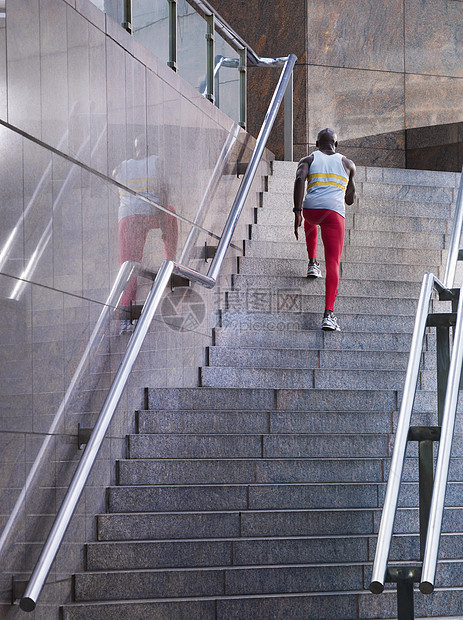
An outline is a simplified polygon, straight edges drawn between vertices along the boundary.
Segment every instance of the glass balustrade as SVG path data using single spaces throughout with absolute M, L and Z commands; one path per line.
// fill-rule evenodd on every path
M 245 126 L 245 95 L 246 87 L 241 75 L 245 65 L 243 50 L 234 48 L 217 30 L 211 31 L 212 16 L 200 13 L 195 4 L 186 0 L 92 0 L 92 2 L 128 31 L 159 58 L 176 71 L 197 90 L 212 101 L 231 118 L 242 126 Z M 208 62 L 209 54 L 213 62 Z

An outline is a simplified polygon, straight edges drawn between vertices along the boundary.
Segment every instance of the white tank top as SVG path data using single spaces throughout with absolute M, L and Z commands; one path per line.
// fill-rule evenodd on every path
M 345 218 L 345 204 L 344 199 L 349 177 L 342 163 L 343 155 L 339 153 L 327 155 L 319 151 L 314 151 L 312 164 L 310 165 L 309 174 L 307 182 L 307 193 L 304 199 L 302 207 L 313 209 L 329 209 L 335 211 Z

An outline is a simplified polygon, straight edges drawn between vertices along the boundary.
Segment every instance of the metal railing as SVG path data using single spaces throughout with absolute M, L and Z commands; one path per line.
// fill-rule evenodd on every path
M 423 560 L 420 586 L 420 591 L 426 594 L 433 592 L 436 571 L 437 567 L 438 551 L 442 526 L 442 522 L 451 451 L 454 432 L 456 411 L 462 366 L 463 354 L 463 295 L 460 287 L 460 295 L 458 305 L 456 324 L 454 332 L 454 342 L 450 364 L 442 423 L 438 457 L 427 531 L 425 552 Z
M 269 65 L 283 66 L 280 77 L 258 136 L 255 147 L 224 227 L 215 256 L 206 275 L 170 260 L 163 262 L 152 286 L 135 329 L 87 445 L 34 570 L 20 602 L 21 609 L 25 611 L 34 610 L 51 568 L 98 454 L 131 371 L 163 294 L 173 273 L 183 276 L 208 288 L 212 288 L 215 284 L 228 247 L 245 203 L 286 89 L 290 80 L 296 59 L 296 55 L 292 54 L 285 58 L 274 59 Z
M 427 482 L 432 484 L 432 496 L 429 503 L 429 489 L 423 489 L 428 498 L 422 499 L 420 490 L 420 529 L 422 566 L 406 567 L 403 571 L 397 570 L 394 576 L 388 568 L 388 559 L 393 533 L 393 527 L 397 508 L 407 443 L 412 437 L 410 423 L 420 367 L 420 359 L 428 320 L 429 306 L 433 292 L 436 291 L 446 299 L 451 300 L 453 308 L 459 292 L 452 290 L 454 281 L 463 221 L 463 173 L 462 169 L 456 205 L 452 235 L 442 284 L 432 273 L 426 273 L 423 278 L 405 381 L 394 448 L 378 536 L 370 587 L 372 593 L 381 593 L 387 580 L 398 582 L 399 618 L 413 618 L 413 608 L 406 604 L 404 613 L 400 615 L 400 597 L 404 595 L 403 583 L 407 581 L 405 596 L 413 597 L 413 582 L 420 582 L 420 591 L 425 594 L 433 591 L 436 571 L 446 489 L 463 357 L 463 295 L 460 290 L 453 339 L 453 346 L 449 367 L 444 369 L 444 380 L 440 379 L 438 366 L 438 395 L 440 381 L 445 392 L 445 397 L 442 413 L 439 409 L 439 395 L 438 400 L 438 414 L 440 427 L 417 427 L 418 441 L 430 440 L 432 430 L 436 431 L 430 442 L 439 440 L 439 452 L 434 480 L 432 472 L 433 465 L 432 444 L 428 463 L 430 474 Z M 422 483 L 420 462 L 420 488 Z M 439 340 L 438 336 L 438 353 L 439 357 Z

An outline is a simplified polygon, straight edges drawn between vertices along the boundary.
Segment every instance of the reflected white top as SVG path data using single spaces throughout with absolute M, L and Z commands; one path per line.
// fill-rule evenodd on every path
M 147 158 L 126 160 L 122 163 L 116 176 L 116 180 L 153 201 L 159 204 L 159 182 L 157 178 L 157 156 L 153 155 Z M 118 215 L 119 221 L 125 217 L 132 215 L 154 215 L 157 209 L 152 205 L 141 199 L 121 189 L 119 191 L 120 201 Z

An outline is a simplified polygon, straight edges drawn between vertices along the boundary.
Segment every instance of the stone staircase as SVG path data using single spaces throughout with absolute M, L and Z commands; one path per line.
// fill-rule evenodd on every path
M 268 193 L 264 193 L 235 275 L 222 293 L 223 305 L 206 366 L 200 369 L 200 388 L 147 389 L 147 410 L 137 412 L 138 434 L 129 437 L 127 459 L 118 462 L 118 485 L 108 489 L 108 512 L 97 517 L 98 541 L 86 545 L 86 571 L 75 575 L 74 602 L 63 607 L 63 620 L 149 619 L 190 620 L 342 620 L 396 617 L 396 593 L 390 586 L 378 597 L 367 591 L 409 349 L 421 279 L 425 271 L 440 272 L 449 235 L 456 180 L 455 174 L 359 167 L 357 177 L 358 199 L 348 211 L 340 290 L 335 310 L 344 331 L 328 334 L 320 330 L 324 301 L 324 282 L 304 279 L 307 264 L 304 242 L 296 243 L 292 233 L 291 193 L 296 164 L 275 162 Z M 448 489 L 436 592 L 430 596 L 415 595 L 416 617 L 462 617 L 463 603 L 463 430 L 459 420 Z M 390 558 L 407 563 L 419 560 L 416 446 L 410 447 Z M 415 424 L 435 424 L 435 336 L 428 332 L 414 414 Z

